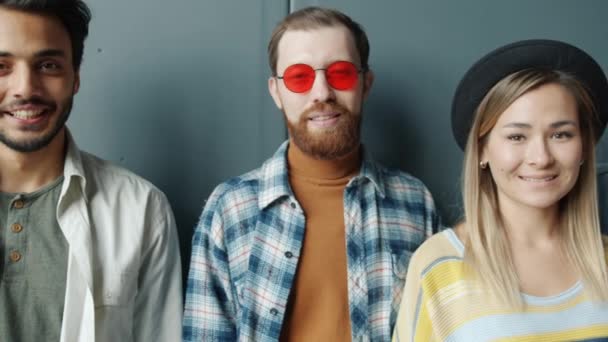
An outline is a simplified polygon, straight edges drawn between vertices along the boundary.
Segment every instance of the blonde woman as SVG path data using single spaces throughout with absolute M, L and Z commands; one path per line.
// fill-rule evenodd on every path
M 417 250 L 410 262 L 402 302 L 392 341 L 608 341 L 608 279 L 606 262 L 607 238 L 601 236 L 598 215 L 594 146 L 605 127 L 608 114 L 608 83 L 599 65 L 583 51 L 563 42 L 544 40 L 526 40 L 503 46 L 482 58 L 465 75 L 457 89 L 452 108 L 452 126 L 457 142 L 464 150 L 463 185 L 464 221 L 453 229 L 448 229 L 432 237 Z

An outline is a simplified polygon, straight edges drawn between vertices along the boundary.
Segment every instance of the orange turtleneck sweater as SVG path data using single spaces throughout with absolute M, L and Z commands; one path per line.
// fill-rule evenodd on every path
M 305 237 L 296 274 L 289 301 L 280 339 L 282 341 L 351 341 L 351 335 L 347 281 L 347 265 L 343 199 L 345 187 L 350 179 L 358 173 L 361 159 L 359 148 L 339 160 L 323 160 L 315 159 L 303 153 L 294 143 L 290 143 L 287 154 L 290 184 L 296 197 L 303 209 L 306 217 Z

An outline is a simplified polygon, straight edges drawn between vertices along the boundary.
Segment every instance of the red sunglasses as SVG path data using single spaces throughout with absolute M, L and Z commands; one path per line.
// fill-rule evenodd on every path
M 363 71 L 358 69 L 353 63 L 346 61 L 337 61 L 324 68 L 315 69 L 309 65 L 305 64 L 294 64 L 285 69 L 283 76 L 277 76 L 278 79 L 282 79 L 287 89 L 295 93 L 301 93 L 309 91 L 313 86 L 316 76 L 316 71 L 323 70 L 327 81 L 330 86 L 337 90 L 348 90 L 354 88 L 358 80 L 358 74 Z

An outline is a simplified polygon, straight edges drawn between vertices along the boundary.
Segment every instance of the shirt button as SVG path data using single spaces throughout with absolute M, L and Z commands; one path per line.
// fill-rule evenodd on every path
M 286 252 L 285 253 L 285 257 L 289 259 L 291 259 L 293 257 L 293 253 L 288 251 Z
M 15 233 L 19 233 L 23 230 L 23 226 L 22 225 L 18 223 L 15 223 L 11 225 L 11 230 Z
M 290 204 L 293 209 L 296 209 L 297 206 L 295 202 L 291 202 L 291 204 Z
M 21 258 L 21 254 L 17 251 L 11 251 L 9 256 L 12 262 L 18 262 Z
M 23 200 L 17 200 L 13 202 L 13 207 L 17 209 L 22 209 L 25 205 L 25 204 Z
M 276 316 L 278 314 L 278 310 L 276 308 L 272 308 L 270 311 L 270 313 L 274 316 Z

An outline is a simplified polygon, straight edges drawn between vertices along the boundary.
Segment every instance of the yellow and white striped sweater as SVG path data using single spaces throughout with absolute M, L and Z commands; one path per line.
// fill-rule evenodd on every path
M 523 311 L 517 311 L 489 298 L 476 282 L 465 278 L 463 260 L 464 246 L 452 229 L 447 229 L 427 240 L 413 255 L 409 267 L 401 305 L 393 336 L 393 342 L 412 341 L 599 341 L 608 341 L 608 303 L 593 302 L 586 294 L 581 282 L 576 283 L 573 287 L 558 295 L 547 297 L 538 297 L 522 294 L 527 308 Z M 604 238 L 605 253 L 608 250 L 608 239 Z

